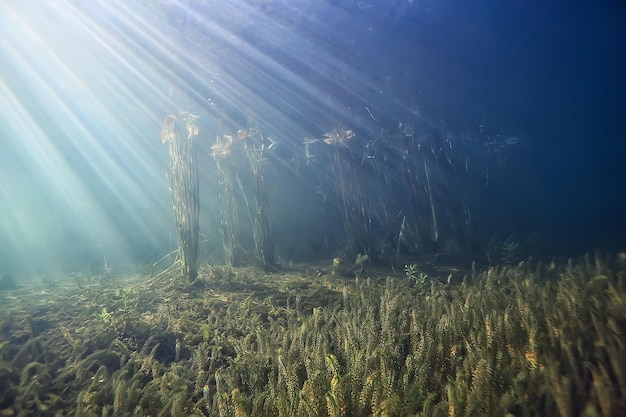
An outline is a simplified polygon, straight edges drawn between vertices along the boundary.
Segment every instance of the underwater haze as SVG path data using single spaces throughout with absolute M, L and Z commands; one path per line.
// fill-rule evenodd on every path
M 605 417 L 626 416 L 626 6 L 623 0 L 0 0 L 0 417 L 42 416 L 397 417 Z
M 172 207 L 172 152 L 167 143 L 176 123 L 184 119 L 193 138 L 199 195 L 199 259 L 214 264 L 232 264 L 255 257 L 274 265 L 367 254 L 373 264 L 402 266 L 402 260 L 438 253 L 461 252 L 498 261 L 577 254 L 592 250 L 622 250 L 626 243 L 626 41 L 626 7 L 619 1 L 302 0 L 298 1 L 175 1 L 67 0 L 50 2 L 7 0 L 0 5 L 0 273 L 27 274 L 152 264 L 178 247 L 180 240 Z

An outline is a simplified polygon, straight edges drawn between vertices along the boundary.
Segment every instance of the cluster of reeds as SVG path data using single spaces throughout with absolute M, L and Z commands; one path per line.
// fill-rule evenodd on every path
M 435 178 L 442 180 L 440 175 L 435 176 L 430 172 L 438 167 L 435 152 L 421 145 L 416 137 L 408 131 L 398 142 L 402 150 L 401 167 L 400 172 L 403 183 L 403 187 L 406 191 L 407 206 L 409 209 L 402 219 L 405 226 L 405 235 L 398 246 L 406 245 L 410 242 L 427 253 L 436 252 L 440 237 L 440 227 L 439 210 L 434 193 L 441 192 L 441 183 L 438 188 L 433 185 Z
M 0 345 L 0 374 L 5 382 L 0 389 L 0 407 L 21 415 L 54 415 L 60 410 L 71 410 L 72 415 L 323 416 L 613 416 L 626 414 L 626 283 L 625 254 L 618 260 L 590 256 L 561 266 L 527 262 L 518 266 L 493 267 L 482 273 L 473 270 L 459 286 L 434 280 L 424 286 L 405 279 L 344 281 L 343 286 L 321 282 L 274 281 L 275 288 L 255 278 L 251 271 L 236 271 L 234 278 L 215 268 L 204 272 L 211 277 L 202 293 L 177 282 L 164 288 L 159 281 L 143 283 L 144 289 L 109 290 L 99 286 L 85 286 L 72 297 L 85 300 L 84 312 L 77 301 L 62 300 L 67 307 L 54 325 L 15 314 L 3 318 L 1 330 L 14 335 Z M 18 327 L 27 323 L 28 331 L 18 332 Z
M 234 184 L 239 181 L 237 173 L 230 158 L 226 158 L 230 155 L 230 148 L 233 142 L 232 136 L 224 135 L 216 137 L 216 142 L 212 147 L 212 156 L 216 163 L 218 171 L 219 202 L 220 206 L 220 230 L 222 237 L 222 241 L 225 263 L 231 267 L 240 266 L 241 260 L 241 254 L 239 238 L 239 231 L 238 212 L 234 190 Z
M 253 128 L 248 131 L 245 136 L 245 149 L 247 157 L 249 161 L 253 178 L 253 182 L 255 209 L 253 219 L 253 235 L 258 256 L 262 261 L 265 268 L 275 266 L 275 257 L 274 253 L 275 245 L 272 228 L 270 204 L 266 181 L 264 166 L 264 152 L 270 148 L 273 144 L 268 142 L 264 136 L 258 128 Z
M 371 208 L 372 202 L 368 193 L 365 179 L 361 174 L 359 165 L 353 155 L 350 147 L 356 136 L 353 130 L 340 127 L 326 132 L 322 139 L 305 141 L 305 144 L 310 145 L 316 141 L 327 145 L 327 162 L 330 169 L 325 180 L 329 182 L 328 187 L 334 190 L 338 209 L 343 223 L 343 246 L 349 258 L 355 257 L 357 253 L 371 253 L 373 244 L 372 224 L 371 219 Z
M 267 189 L 264 164 L 266 160 L 264 153 L 272 149 L 275 143 L 265 137 L 258 128 L 251 128 L 246 131 L 239 129 L 236 135 L 237 141 L 243 143 L 243 154 L 248 162 L 250 167 L 253 208 L 249 205 L 248 195 L 231 154 L 231 148 L 234 142 L 233 136 L 227 135 L 218 136 L 215 143 L 212 147 L 212 156 L 216 162 L 219 174 L 220 206 L 220 228 L 222 235 L 225 259 L 228 266 L 239 266 L 242 260 L 241 251 L 240 231 L 234 184 L 236 183 L 241 192 L 241 199 L 245 204 L 251 223 L 252 233 L 257 255 L 265 267 L 275 266 L 274 241 L 272 227 L 269 195 Z
M 452 147 L 450 139 L 440 130 L 434 129 L 418 133 L 414 123 L 400 123 L 398 130 L 388 131 L 382 128 L 376 132 L 371 131 L 360 137 L 352 130 L 339 127 L 331 130 L 319 139 L 304 139 L 307 166 L 315 166 L 321 183 L 320 189 L 334 191 L 338 211 L 343 223 L 343 240 L 335 250 L 346 250 L 351 257 L 364 252 L 378 263 L 391 264 L 397 269 L 401 268 L 406 257 L 460 250 L 472 250 L 475 245 L 470 209 L 465 202 L 462 191 L 453 189 L 450 184 L 461 184 L 467 181 L 467 159 Z M 464 166 L 458 166 L 464 160 Z
M 180 112 L 178 116 L 171 114 L 164 118 L 161 135 L 162 143 L 169 143 L 170 163 L 170 187 L 179 248 L 178 261 L 180 262 L 183 275 L 191 281 L 196 280 L 198 264 L 199 208 L 198 171 L 194 139 L 198 133 L 198 129 L 194 123 L 197 117 L 188 112 Z

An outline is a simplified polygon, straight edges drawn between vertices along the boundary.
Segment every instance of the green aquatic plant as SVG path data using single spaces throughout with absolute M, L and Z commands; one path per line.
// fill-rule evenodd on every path
M 170 161 L 170 189 L 179 247 L 178 260 L 181 266 L 183 276 L 192 282 L 196 279 L 198 266 L 199 206 L 198 169 L 197 165 L 194 138 L 199 132 L 195 122 L 199 117 L 183 110 L 178 115 L 170 114 L 164 118 L 161 135 L 162 143 L 169 143 Z
M 244 145 L 247 158 L 249 162 L 253 178 L 254 201 L 255 209 L 253 217 L 253 236 L 257 253 L 263 264 L 266 269 L 271 269 L 275 267 L 276 260 L 274 251 L 275 245 L 271 218 L 270 201 L 267 187 L 264 163 L 267 158 L 263 155 L 277 144 L 264 136 L 259 128 L 254 127 L 245 132 L 241 130 L 238 133 L 238 138 L 244 141 Z
M 118 288 L 115 292 L 116 297 L 121 299 L 123 303 L 125 308 L 127 308 L 131 305 L 137 304 L 138 297 L 133 288 Z
M 26 415 L 53 416 L 61 412 L 73 415 L 318 416 L 407 416 L 411 415 L 494 416 L 585 415 L 607 417 L 626 413 L 626 363 L 624 359 L 626 311 L 626 271 L 611 258 L 588 256 L 578 261 L 545 266 L 533 261 L 472 271 L 473 277 L 456 286 L 440 284 L 434 277 L 420 290 L 410 280 L 379 277 L 346 281 L 341 289 L 330 289 L 322 282 L 299 285 L 256 277 L 237 270 L 227 291 L 218 281 L 207 283 L 206 291 L 189 291 L 189 285 L 165 286 L 157 280 L 126 281 L 124 287 L 145 298 L 136 307 L 111 314 L 101 303 L 119 298 L 117 289 L 106 282 L 88 285 L 79 294 L 49 288 L 49 310 L 33 311 L 32 322 L 39 322 L 41 313 L 55 324 L 32 338 L 27 318 L 19 313 L 19 307 L 0 318 L 0 375 L 6 383 L 0 385 L 0 404 L 15 404 Z M 77 301 L 88 295 L 110 324 L 101 327 L 99 320 L 89 320 L 93 307 Z
M 258 258 L 266 269 L 274 269 L 276 261 L 274 251 L 275 243 L 272 229 L 270 203 L 266 182 L 265 167 L 267 160 L 265 154 L 276 147 L 277 142 L 263 135 L 260 129 L 253 127 L 247 130 L 239 129 L 236 136 L 226 135 L 218 136 L 215 143 L 211 148 L 213 157 L 218 168 L 220 197 L 220 226 L 226 263 L 231 267 L 240 265 L 242 261 L 242 255 L 238 209 L 235 197 L 235 183 L 238 187 L 249 217 L 252 230 L 252 236 Z M 243 143 L 243 152 L 250 167 L 252 182 L 252 192 L 248 192 L 235 164 L 235 160 L 231 156 L 231 149 L 237 143 Z
M 326 145 L 326 152 L 330 169 L 328 178 L 329 184 L 335 192 L 338 208 L 342 218 L 344 232 L 345 248 L 351 257 L 359 253 L 371 253 L 373 242 L 371 215 L 371 204 L 367 186 L 359 174 L 360 165 L 353 155 L 350 147 L 355 140 L 356 134 L 355 130 L 340 127 L 332 129 L 324 134 L 322 138 L 317 141 Z
M 500 260 L 506 264 L 511 264 L 519 262 L 521 259 L 521 244 L 513 239 L 508 239 L 502 243 L 500 247 Z
M 420 288 L 420 289 L 425 287 L 428 279 L 428 275 L 420 270 L 416 264 L 406 264 L 404 270 L 405 268 L 405 274 L 406 278 L 410 280 L 414 284 L 416 288 Z
M 108 324 L 112 322 L 113 316 L 111 312 L 107 311 L 106 307 L 101 307 L 103 308 L 99 311 L 94 313 L 94 317 L 100 322 L 106 324 Z
M 235 184 L 240 184 L 240 179 L 233 164 L 232 158 L 229 158 L 230 154 L 230 149 L 233 143 L 233 137 L 229 135 L 217 136 L 215 144 L 211 147 L 213 159 L 214 159 L 218 170 L 219 202 L 220 212 L 220 232 L 222 236 L 222 242 L 225 262 L 230 268 L 240 266 L 242 259 L 240 244 L 240 230 L 238 218 L 238 210 L 235 197 Z

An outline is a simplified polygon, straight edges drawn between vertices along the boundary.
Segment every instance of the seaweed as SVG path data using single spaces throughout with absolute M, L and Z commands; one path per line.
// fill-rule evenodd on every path
M 417 287 L 412 277 L 372 273 L 367 279 L 317 277 L 302 285 L 301 271 L 278 274 L 270 279 L 249 268 L 233 268 L 229 279 L 219 273 L 219 268 L 200 265 L 197 285 L 190 286 L 175 278 L 138 276 L 84 281 L 77 292 L 71 277 L 54 279 L 59 284 L 46 290 L 45 303 L 38 288 L 24 288 L 2 306 L 0 357 L 0 407 L 3 415 L 71 415 L 324 416 L 460 416 L 623 415 L 626 411 L 625 309 L 626 289 L 623 265 L 608 256 L 588 255 L 578 260 L 544 265 L 531 260 L 518 264 L 468 270 L 463 282 L 455 285 L 429 273 L 428 282 Z M 33 337 L 29 322 L 45 320 L 49 324 Z M 109 313 L 106 323 L 93 316 L 104 309 Z

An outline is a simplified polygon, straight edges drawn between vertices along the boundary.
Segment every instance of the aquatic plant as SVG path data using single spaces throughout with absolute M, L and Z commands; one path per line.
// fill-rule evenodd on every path
M 224 260 L 229 267 L 240 266 L 242 256 L 240 252 L 238 212 L 234 191 L 234 184 L 240 181 L 237 173 L 230 158 L 230 148 L 233 142 L 233 137 L 228 135 L 217 136 L 215 144 L 211 147 L 212 151 L 212 155 L 216 163 L 218 171 L 219 200 L 220 214 L 220 229 L 224 254 Z
M 194 141 L 194 137 L 199 133 L 195 123 L 197 116 L 185 111 L 177 115 L 170 114 L 164 118 L 161 134 L 162 143 L 169 143 L 170 163 L 170 189 L 178 239 L 179 252 L 178 257 L 183 275 L 192 282 L 196 279 L 198 263 L 199 205 L 198 171 Z
M 426 284 L 428 278 L 427 274 L 419 270 L 418 265 L 414 264 L 407 264 L 404 269 L 406 278 L 410 280 L 414 284 L 416 288 L 424 288 Z
M 362 181 L 358 172 L 359 167 L 351 152 L 350 144 L 355 140 L 356 134 L 352 129 L 347 129 L 339 127 L 326 132 L 318 141 L 326 145 L 330 170 L 329 185 L 334 188 L 340 214 L 341 214 L 344 232 L 345 248 L 351 258 L 359 253 L 371 253 L 373 234 L 372 236 L 371 223 L 370 198 L 367 192 L 366 184 Z
M 240 231 L 234 184 L 238 186 L 250 220 L 255 247 L 258 258 L 267 269 L 275 266 L 275 260 L 274 249 L 275 245 L 272 228 L 270 204 L 267 188 L 264 164 L 266 160 L 265 152 L 275 148 L 277 142 L 265 137 L 259 129 L 253 127 L 246 131 L 239 129 L 236 134 L 237 142 L 243 143 L 243 153 L 250 167 L 250 172 L 252 176 L 252 193 L 248 192 L 230 155 L 234 140 L 233 136 L 227 135 L 218 136 L 216 142 L 212 147 L 212 155 L 216 162 L 219 174 L 220 202 L 220 228 L 222 235 L 224 251 L 226 263 L 230 266 L 237 266 L 241 264 Z
M 438 164 L 438 156 L 435 152 L 434 140 L 402 133 L 398 137 L 394 137 L 396 143 L 402 156 L 398 160 L 402 181 L 402 185 L 408 208 L 405 212 L 409 215 L 409 218 L 403 217 L 403 223 L 405 227 L 404 234 L 422 253 L 436 253 L 441 235 L 440 227 L 441 223 L 437 196 L 445 191 L 445 184 L 441 183 L 444 177 L 437 174 Z M 425 146 L 424 140 L 431 142 L 430 147 Z M 436 178 L 440 183 L 435 184 Z M 401 130 L 405 125 L 400 125 Z
M 329 288 L 324 282 L 280 275 L 269 281 L 241 268 L 234 271 L 227 286 L 215 269 L 202 269 L 208 282 L 197 280 L 193 291 L 178 279 L 165 286 L 162 279 L 125 279 L 123 287 L 136 294 L 137 301 L 124 306 L 113 283 L 97 280 L 69 293 L 61 285 L 48 289 L 50 300 L 28 319 L 20 309 L 33 293 L 24 293 L 19 304 L 2 304 L 7 313 L 0 316 L 0 397 L 3 414 L 53 416 L 61 412 L 79 416 L 104 415 L 291 416 L 529 416 L 614 416 L 626 413 L 626 362 L 623 355 L 626 323 L 626 270 L 615 258 L 588 255 L 579 260 L 545 265 L 531 260 L 515 265 L 494 266 L 482 272 L 474 268 L 460 285 L 442 284 L 436 276 L 419 289 L 408 280 L 378 277 L 342 281 L 342 286 Z M 107 311 L 114 305 L 120 305 L 104 327 L 91 319 L 92 313 Z M 406 268 L 415 275 L 420 266 Z
M 505 263 L 510 264 L 518 262 L 521 260 L 521 243 L 510 238 L 501 243 L 500 249 L 500 260 Z
M 238 138 L 244 141 L 246 155 L 249 162 L 253 178 L 253 183 L 255 208 L 253 218 L 253 235 L 258 256 L 266 269 L 274 266 L 276 261 L 274 251 L 275 245 L 272 227 L 269 195 L 267 189 L 264 162 L 265 158 L 264 153 L 268 150 L 275 146 L 276 142 L 271 142 L 262 133 L 260 129 L 256 128 L 250 128 L 246 133 L 241 129 L 238 133 Z

